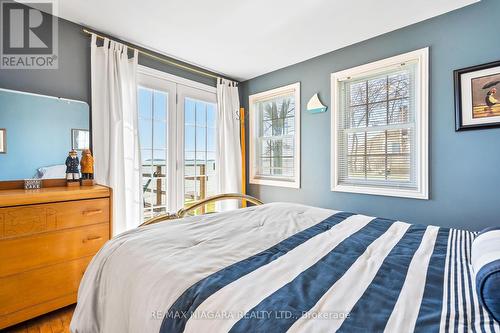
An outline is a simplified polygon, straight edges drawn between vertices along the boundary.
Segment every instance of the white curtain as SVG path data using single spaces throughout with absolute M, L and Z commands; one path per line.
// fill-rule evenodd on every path
M 95 178 L 97 183 L 109 186 L 113 189 L 113 236 L 138 226 L 141 222 L 142 206 L 142 199 L 138 131 L 136 74 L 138 57 L 137 50 L 129 60 L 127 46 L 105 39 L 102 46 L 96 45 L 96 36 L 92 34 L 91 43 L 92 131 L 93 145 L 93 151 L 95 159 Z
M 217 103 L 218 107 L 217 128 L 217 154 L 219 170 L 218 185 L 218 193 L 240 193 L 242 181 L 242 165 L 240 139 L 240 126 L 239 113 L 240 105 L 238 89 L 236 83 L 222 79 L 217 79 Z M 238 201 L 222 201 L 219 209 L 224 210 L 234 209 L 238 207 Z

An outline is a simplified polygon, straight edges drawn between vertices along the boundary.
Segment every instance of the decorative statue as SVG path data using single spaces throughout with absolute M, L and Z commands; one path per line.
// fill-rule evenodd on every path
M 90 149 L 84 149 L 82 152 L 81 163 L 80 161 L 82 175 L 82 179 L 87 180 L 85 179 L 90 179 L 90 180 L 94 179 L 93 173 L 94 173 L 93 167 L 94 165 L 94 159 L 91 153 Z
M 76 150 L 71 150 L 68 157 L 67 158 L 65 163 L 66 167 L 66 179 L 70 182 L 74 183 L 75 182 L 79 182 L 80 175 L 79 172 L 79 161 Z

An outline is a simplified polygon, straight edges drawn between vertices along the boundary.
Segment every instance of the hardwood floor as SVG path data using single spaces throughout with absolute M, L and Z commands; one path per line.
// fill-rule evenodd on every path
M 76 305 L 71 305 L 69 306 L 27 321 L 3 330 L 0 330 L 3 333 L 68 333 L 70 332 L 69 328 L 71 319 Z

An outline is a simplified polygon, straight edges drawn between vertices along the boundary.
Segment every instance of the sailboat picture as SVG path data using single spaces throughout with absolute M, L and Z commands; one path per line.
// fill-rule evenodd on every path
M 307 104 L 307 109 L 309 113 L 321 113 L 326 112 L 327 108 L 326 106 L 322 104 L 317 93 L 313 95 Z

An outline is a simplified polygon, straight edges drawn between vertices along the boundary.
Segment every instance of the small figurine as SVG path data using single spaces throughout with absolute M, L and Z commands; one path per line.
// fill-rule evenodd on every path
M 68 157 L 67 158 L 65 163 L 66 167 L 66 177 L 68 186 L 79 185 L 80 174 L 79 173 L 79 161 L 76 150 L 71 150 Z
M 82 152 L 81 163 L 80 161 L 82 175 L 82 179 L 93 179 L 93 172 L 94 159 L 92 155 L 90 149 L 84 149 Z
M 80 164 L 81 166 L 82 178 L 82 185 L 93 185 L 95 184 L 94 179 L 94 159 L 91 153 L 90 149 L 84 149 L 82 152 L 81 160 Z

